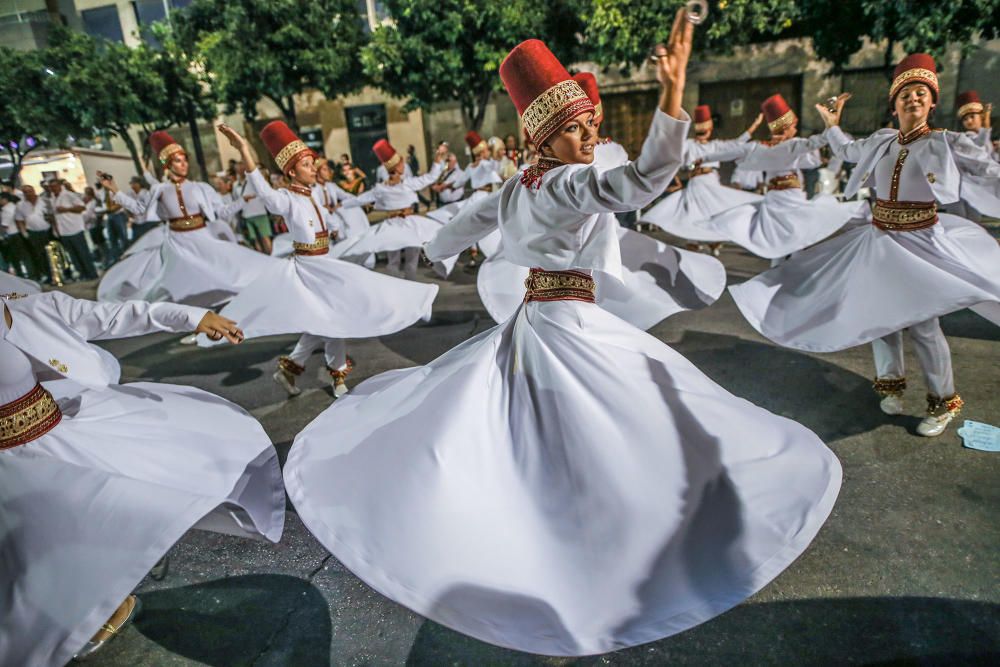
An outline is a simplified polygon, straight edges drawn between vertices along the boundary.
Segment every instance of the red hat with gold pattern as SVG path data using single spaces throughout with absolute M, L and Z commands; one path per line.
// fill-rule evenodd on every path
M 386 139 L 379 139 L 373 146 L 373 151 L 382 164 L 389 170 L 401 161 L 401 156 Z
M 959 94 L 956 101 L 957 115 L 961 120 L 966 114 L 983 113 L 985 109 L 978 94 L 975 90 L 970 90 Z
M 772 133 L 776 133 L 781 132 L 798 120 L 797 117 L 780 94 L 775 94 L 765 100 L 761 105 L 761 109 L 769 128 Z
M 709 105 L 698 105 L 694 111 L 694 128 L 696 132 L 704 132 L 713 128 L 713 122 Z
M 308 155 L 315 155 L 314 151 L 304 144 L 299 138 L 287 125 L 284 121 L 276 120 L 267 124 L 259 133 L 260 138 L 282 172 L 287 174 L 298 160 Z
M 187 154 L 182 146 L 178 143 L 165 131 L 155 131 L 149 135 L 149 142 L 153 151 L 157 156 L 161 164 L 166 165 L 174 154 L 181 153 Z
M 906 56 L 895 68 L 889 94 L 889 100 L 892 105 L 898 93 L 904 86 L 914 83 L 924 83 L 931 89 L 935 103 L 939 95 L 939 87 L 934 59 L 928 54 L 918 53 Z
M 603 107 L 600 96 L 598 84 L 596 78 L 592 73 L 586 72 L 580 72 L 571 77 L 577 82 L 594 105 L 594 122 L 599 123 L 603 121 Z
M 526 131 L 537 145 L 541 145 L 566 122 L 585 112 L 595 111 L 593 104 L 578 82 L 572 79 L 565 68 L 542 41 L 535 39 L 529 39 L 514 47 L 501 64 L 499 71 L 503 83 L 516 107 Z
M 465 135 L 465 140 L 473 155 L 474 155 L 483 150 L 488 150 L 488 143 L 475 131 L 470 131 Z

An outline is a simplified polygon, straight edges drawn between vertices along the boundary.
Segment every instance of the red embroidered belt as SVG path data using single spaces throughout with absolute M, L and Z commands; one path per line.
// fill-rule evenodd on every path
M 523 302 L 543 301 L 574 300 L 595 303 L 595 280 L 589 275 L 579 271 L 547 271 L 537 268 L 532 268 L 525 282 L 526 293 Z
M 37 439 L 52 429 L 60 422 L 62 414 L 51 394 L 37 383 L 33 389 L 23 396 L 0 407 L 0 450 L 8 449 Z
M 932 226 L 938 222 L 936 202 L 893 201 L 877 199 L 872 208 L 872 221 L 875 226 L 884 231 L 913 231 L 927 228 Z
M 193 231 L 205 227 L 206 223 L 203 215 L 199 214 L 190 216 L 168 219 L 170 231 L 181 232 Z
M 768 181 L 768 190 L 802 189 L 800 178 L 795 174 L 786 175 L 775 177 Z
M 320 231 L 316 233 L 316 240 L 311 243 L 307 243 L 293 242 L 293 248 L 296 255 L 312 256 L 328 254 L 329 250 L 330 240 L 328 231 Z

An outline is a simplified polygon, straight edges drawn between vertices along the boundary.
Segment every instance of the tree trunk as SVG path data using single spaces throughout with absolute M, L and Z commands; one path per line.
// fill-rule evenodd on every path
M 299 131 L 299 127 L 297 117 L 297 112 L 293 94 L 287 97 L 287 110 L 286 115 L 287 121 L 291 129 L 298 135 Z
M 480 92 L 480 93 L 473 107 L 474 110 L 471 125 L 474 130 L 478 132 L 482 126 L 485 118 L 485 114 L 491 99 L 492 87 Z
M 136 175 L 142 175 L 144 170 L 136 144 L 130 135 L 127 128 L 118 128 L 111 128 L 112 132 L 118 135 L 125 142 L 133 161 L 134 166 L 136 171 Z
M 194 149 L 197 164 L 201 172 L 201 180 L 208 181 L 209 174 L 207 169 L 199 130 L 192 103 L 189 100 L 187 105 L 188 123 Z

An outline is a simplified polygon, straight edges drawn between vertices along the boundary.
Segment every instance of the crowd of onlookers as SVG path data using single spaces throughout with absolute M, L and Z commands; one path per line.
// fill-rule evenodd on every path
M 99 181 L 77 193 L 66 179 L 50 178 L 36 187 L 26 184 L 19 187 L 4 186 L 0 194 L 0 270 L 41 282 L 96 279 L 102 271 L 116 262 L 130 244 L 156 224 L 137 219 L 115 202 Z M 212 184 L 225 202 L 241 198 L 245 200 L 242 210 L 226 223 L 230 224 L 243 243 L 261 252 L 271 254 L 273 236 L 287 231 L 282 219 L 268 212 L 247 179 L 245 165 L 232 159 L 225 170 L 215 174 Z M 531 143 L 521 148 L 512 133 L 502 140 L 495 136 L 489 140 L 491 157 L 499 163 L 499 174 L 505 179 L 517 173 L 520 168 L 535 161 L 537 155 Z M 385 180 L 384 167 L 371 176 L 354 164 L 348 154 L 341 154 L 337 160 L 328 162 L 333 181 L 347 193 L 357 195 Z M 450 202 L 444 176 L 460 168 L 457 154 L 449 153 L 444 174 L 439 181 L 420 194 L 421 203 L 428 208 Z M 130 181 L 130 196 L 141 202 L 149 197 L 147 177 L 135 176 Z M 419 174 L 421 165 L 412 144 L 406 152 L 406 176 Z M 274 187 L 287 187 L 285 177 L 279 173 L 265 173 Z

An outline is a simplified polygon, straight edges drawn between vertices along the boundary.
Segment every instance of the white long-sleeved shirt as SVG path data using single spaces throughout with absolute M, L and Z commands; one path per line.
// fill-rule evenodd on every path
M 509 179 L 492 195 L 463 208 L 426 248 L 429 258 L 437 260 L 453 256 L 499 227 L 506 259 L 518 265 L 553 270 L 578 269 L 600 271 L 622 281 L 621 257 L 617 233 L 618 225 L 613 213 L 633 211 L 647 205 L 662 192 L 681 166 L 684 155 L 684 141 L 691 119 L 676 120 L 657 109 L 638 160 L 606 171 L 593 165 L 565 164 L 546 170 L 541 164 L 530 168 L 520 177 Z
M 744 146 L 750 141 L 750 134 L 745 132 L 737 138 L 730 140 L 711 139 L 705 142 L 700 142 L 695 139 L 689 138 L 685 140 L 685 158 L 684 163 L 690 168 L 697 166 L 708 168 L 718 168 L 721 162 L 730 161 L 743 157 L 746 153 Z
M 282 216 L 294 242 L 301 243 L 312 243 L 316 241 L 316 234 L 323 230 L 340 232 L 338 220 L 329 214 L 329 212 L 317 203 L 311 194 L 299 194 L 287 189 L 273 189 L 258 169 L 247 173 L 247 177 L 266 206 L 273 214 Z
M 442 182 L 448 186 L 438 193 L 438 198 L 442 205 L 452 203 L 463 199 L 465 192 L 464 186 L 468 178 L 465 170 L 457 166 L 443 175 L 443 182 L 440 176 L 438 182 Z
M 382 183 L 387 181 L 389 176 L 388 171 L 384 165 L 380 164 L 376 171 L 376 183 Z M 403 178 L 412 178 L 413 174 L 408 164 L 405 164 Z
M 120 190 L 115 194 L 114 200 L 141 221 L 167 220 L 200 214 L 209 220 L 227 220 L 243 209 L 244 202 L 242 198 L 226 203 L 220 197 L 216 198 L 212 193 L 219 194 L 207 184 L 186 179 L 179 183 L 169 180 L 153 184 L 150 188 L 148 201 L 143 202 L 132 195 Z M 180 206 L 183 198 L 184 208 Z

